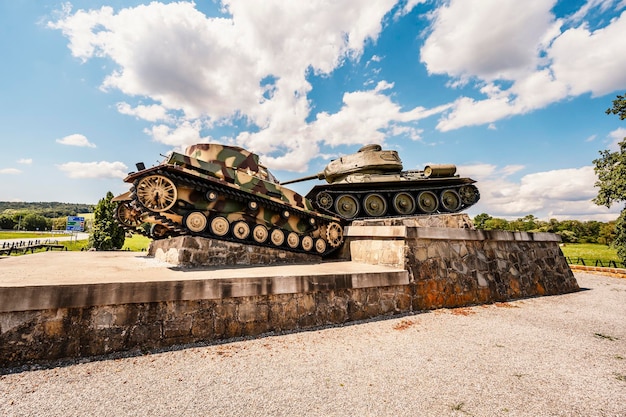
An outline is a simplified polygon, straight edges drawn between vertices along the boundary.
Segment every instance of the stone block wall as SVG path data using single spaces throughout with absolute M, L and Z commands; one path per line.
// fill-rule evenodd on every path
M 124 351 L 142 351 L 198 342 L 208 342 L 273 332 L 301 330 L 410 311 L 411 307 L 410 287 L 399 285 L 386 287 L 351 288 L 305 293 L 265 295 L 207 300 L 190 300 L 95 306 L 80 308 L 64 308 L 0 313 L 0 369 L 18 366 L 34 362 L 39 363 L 65 358 L 89 357 Z
M 249 245 L 200 237 L 183 236 L 175 238 L 158 240 L 151 242 L 148 253 L 159 260 L 176 266 L 185 267 L 218 266 L 247 265 L 265 265 L 316 262 L 320 261 L 321 257 L 314 254 L 296 253 L 274 248 Z

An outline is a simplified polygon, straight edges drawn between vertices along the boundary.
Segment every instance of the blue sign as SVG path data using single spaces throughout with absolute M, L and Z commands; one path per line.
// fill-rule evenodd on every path
M 84 231 L 85 220 L 84 217 L 68 216 L 67 221 L 66 230 L 69 231 L 77 231 L 81 232 Z

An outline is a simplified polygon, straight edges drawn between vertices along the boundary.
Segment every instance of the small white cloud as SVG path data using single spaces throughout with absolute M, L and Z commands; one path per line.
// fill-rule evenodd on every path
M 491 123 L 488 125 L 488 129 L 491 130 L 497 130 L 497 126 L 493 123 Z
M 585 142 L 591 142 L 595 140 L 597 136 L 598 135 L 594 134 L 585 139 Z
M 625 139 L 626 139 L 626 128 L 621 127 L 609 133 L 608 137 L 612 140 L 609 146 L 609 150 L 614 152 L 619 150 L 619 146 L 618 143 Z
M 68 177 L 82 179 L 107 178 L 123 178 L 127 175 L 128 167 L 123 163 L 118 161 L 114 162 L 101 161 L 99 162 L 89 162 L 85 163 L 77 162 L 70 162 L 56 166 L 62 171 L 66 173 Z
M 3 168 L 5 169 L 0 169 L 0 174 L 3 175 L 16 175 L 21 173 L 22 171 L 18 169 L 12 168 Z
M 143 105 L 139 105 L 133 108 L 127 103 L 123 102 L 119 102 L 116 106 L 117 110 L 122 114 L 130 115 L 145 120 L 153 122 L 160 121 L 160 120 L 167 121 L 170 119 L 165 108 L 162 106 L 154 104 L 149 106 Z
M 32 158 L 20 158 L 22 159 L 18 159 L 16 162 L 20 164 L 28 165 L 32 164 L 33 161 Z
M 57 139 L 56 142 L 60 144 L 72 146 L 86 147 L 90 147 L 94 148 L 97 146 L 94 144 L 89 142 L 85 136 L 81 134 L 71 134 L 73 135 L 66 136 L 60 139 Z

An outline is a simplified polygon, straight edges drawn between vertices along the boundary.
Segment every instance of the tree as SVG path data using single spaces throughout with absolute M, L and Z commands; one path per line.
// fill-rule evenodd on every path
M 600 188 L 597 197 L 593 200 L 595 204 L 610 207 L 612 204 L 626 201 L 626 137 L 618 144 L 619 150 L 615 152 L 611 152 L 607 150 L 600 151 L 601 158 L 592 161 L 595 165 L 594 170 L 599 180 L 594 184 Z M 626 262 L 626 206 L 625 206 L 616 222 L 615 232 L 615 239 L 613 243 L 622 262 Z M 626 119 L 626 95 L 622 96 L 618 95 L 617 99 L 613 100 L 613 107 L 606 110 L 606 114 L 612 114 L 619 115 L 621 121 Z
M 116 207 L 116 203 L 112 202 L 113 194 L 109 191 L 104 198 L 99 201 L 94 210 L 94 218 L 93 231 L 90 237 L 90 246 L 98 250 L 110 250 L 119 249 L 123 246 L 125 238 L 124 228 L 119 227 L 114 219 L 114 214 Z

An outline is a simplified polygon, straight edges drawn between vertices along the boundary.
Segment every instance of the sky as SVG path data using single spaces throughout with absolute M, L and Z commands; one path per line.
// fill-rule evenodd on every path
M 0 141 L 3 150 L 0 162 L 0 201 L 52 201 L 95 204 L 109 192 L 120 195 L 130 187 L 122 180 L 140 160 L 148 166 L 158 164 L 169 151 L 204 142 L 237 145 L 259 154 L 263 163 L 282 181 L 317 173 L 331 160 L 373 143 L 398 151 L 405 169 L 421 169 L 431 163 L 456 164 L 458 175 L 475 179 L 482 199 L 466 212 L 515 219 L 531 214 L 541 219 L 615 220 L 623 206 L 599 207 L 591 201 L 597 193 L 593 161 L 602 150 L 617 151 L 617 143 L 626 136 L 626 121 L 604 113 L 618 94 L 626 93 L 626 0 L 371 0 L 244 1 L 150 2 L 121 0 L 57 2 L 53 1 L 1 0 L 0 5 Z M 304 194 L 318 182 L 312 181 L 288 186 Z

